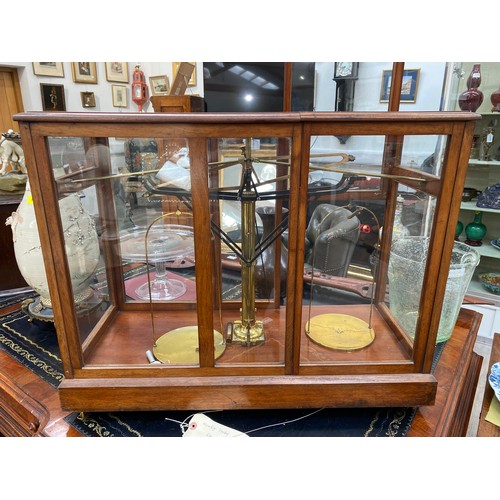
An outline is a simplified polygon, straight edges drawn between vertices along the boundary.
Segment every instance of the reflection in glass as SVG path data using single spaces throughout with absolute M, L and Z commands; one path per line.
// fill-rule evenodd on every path
M 187 289 L 186 285 L 180 280 L 167 277 L 166 262 L 184 261 L 189 260 L 194 261 L 193 231 L 190 227 L 175 225 L 167 225 L 163 227 L 150 226 L 146 229 L 142 228 L 123 232 L 120 239 L 122 258 L 128 262 L 141 262 L 147 265 L 154 264 L 155 270 L 152 280 L 148 270 L 148 280 L 135 289 L 135 293 L 141 300 L 171 300 L 183 296 Z

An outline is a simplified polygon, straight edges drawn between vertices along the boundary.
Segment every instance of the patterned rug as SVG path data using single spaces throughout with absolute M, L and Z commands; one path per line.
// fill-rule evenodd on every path
M 254 437 L 391 437 L 405 436 L 409 430 L 417 408 L 323 409 L 311 410 L 233 410 L 198 412 L 204 413 L 219 424 L 227 426 Z M 63 372 L 54 324 L 35 321 L 31 322 L 21 310 L 0 316 L 0 348 L 16 359 L 54 387 L 57 388 L 63 378 Z M 181 437 L 194 411 L 153 411 L 151 412 L 74 412 L 65 419 L 82 434 L 89 437 Z M 436 363 L 444 347 L 444 343 L 437 346 L 435 358 Z M 20 302 L 28 297 L 19 294 L 16 298 L 12 297 L 10 303 Z

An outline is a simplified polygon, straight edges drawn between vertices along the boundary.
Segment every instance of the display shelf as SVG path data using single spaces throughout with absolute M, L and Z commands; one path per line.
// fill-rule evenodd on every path
M 478 299 L 484 300 L 485 302 L 496 306 L 500 306 L 500 295 L 489 292 L 484 287 L 479 280 L 478 275 L 482 272 L 486 272 L 485 270 L 483 271 L 480 270 L 474 274 L 468 289 L 468 294 Z
M 499 167 L 500 165 L 500 161 L 493 160 L 487 161 L 486 160 L 470 159 L 469 161 L 469 165 L 486 166 L 488 167 L 493 166 Z
M 488 187 L 498 182 L 499 178 L 500 161 L 498 156 L 500 148 L 500 113 L 491 111 L 490 95 L 497 89 L 500 78 L 500 65 L 496 63 L 481 63 L 481 81 L 479 87 L 484 96 L 483 102 L 477 110 L 481 115 L 481 119 L 476 124 L 474 133 L 475 137 L 471 151 L 473 157 L 469 158 L 467 175 L 465 181 L 465 186 L 483 191 Z M 473 219 L 473 212 L 482 212 L 482 222 L 487 226 L 487 233 L 483 239 L 483 245 L 475 248 L 479 253 L 481 260 L 468 289 L 468 295 L 500 306 L 500 297 L 488 291 L 480 282 L 478 276 L 482 272 L 500 272 L 500 251 L 493 247 L 490 242 L 495 239 L 500 237 L 500 209 L 477 207 L 477 199 L 473 200 L 461 203 L 460 208 L 459 220 L 466 226 Z M 465 74 L 459 92 L 464 91 L 465 81 L 472 68 L 472 63 L 462 63 Z M 484 141 L 485 134 L 490 126 L 493 127 L 492 142 L 486 150 Z
M 489 257 L 493 258 L 498 259 L 500 258 L 500 250 L 499 250 L 495 248 L 488 242 L 484 241 L 482 246 L 480 247 L 476 247 L 476 249 L 482 257 Z
M 500 210 L 496 209 L 478 207 L 476 201 L 470 201 L 468 202 L 462 202 L 460 207 L 462 211 L 463 210 L 477 211 L 495 213 L 500 215 Z
M 497 249 L 492 246 L 489 241 L 485 240 L 484 239 L 483 244 L 483 245 L 479 247 L 475 247 L 475 250 L 477 250 L 481 257 L 487 257 L 495 259 L 500 259 L 500 250 Z

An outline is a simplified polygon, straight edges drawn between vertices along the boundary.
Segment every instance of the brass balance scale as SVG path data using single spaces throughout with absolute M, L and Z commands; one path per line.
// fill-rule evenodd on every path
M 227 323 L 225 339 L 220 332 L 214 331 L 215 359 L 222 355 L 228 342 L 245 346 L 252 346 L 265 342 L 265 333 L 264 322 L 256 317 L 255 270 L 255 263 L 264 250 L 283 234 L 287 227 L 288 218 L 286 214 L 265 240 L 257 243 L 256 220 L 256 202 L 263 200 L 275 200 L 287 196 L 287 190 L 259 192 L 259 188 L 264 185 L 288 179 L 288 175 L 266 180 L 260 180 L 253 163 L 262 162 L 289 167 L 289 163 L 284 161 L 252 157 L 251 139 L 246 138 L 241 157 L 233 161 L 208 163 L 210 171 L 216 171 L 236 165 L 242 166 L 240 185 L 217 188 L 215 195 L 217 199 L 239 201 L 241 205 L 241 241 L 239 245 L 211 219 L 212 232 L 239 257 L 241 268 L 241 304 L 240 319 Z M 371 325 L 356 317 L 343 314 L 322 314 L 309 319 L 306 325 L 306 333 L 311 340 L 328 348 L 346 350 L 360 349 L 372 343 L 375 335 Z M 195 364 L 197 360 L 198 333 L 197 326 L 190 326 L 167 332 L 154 341 L 153 352 L 155 358 L 161 362 L 174 363 L 172 353 L 177 353 L 174 360 L 183 364 Z M 335 187 L 320 188 L 323 193 L 335 194 L 347 191 L 354 182 L 366 174 L 338 169 L 341 164 L 354 160 L 353 156 L 342 153 L 318 155 L 332 157 L 341 156 L 339 161 L 317 167 L 311 166 L 312 169 L 342 173 L 342 178 Z M 190 207 L 189 199 L 186 192 L 180 192 L 174 188 L 156 184 L 148 177 L 144 177 L 144 186 L 150 195 L 169 195 L 176 194 L 186 206 Z M 353 216 L 363 208 L 356 207 Z

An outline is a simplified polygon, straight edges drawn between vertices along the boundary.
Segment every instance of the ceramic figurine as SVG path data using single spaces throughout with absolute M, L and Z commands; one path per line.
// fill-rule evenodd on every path
M 14 135 L 13 131 L 9 130 L 6 134 L 2 134 L 0 141 L 0 156 L 2 164 L 2 167 L 0 171 L 0 175 L 5 175 L 7 168 L 10 162 L 19 172 L 26 173 L 26 170 L 23 150 L 17 143 L 8 139 L 9 135 Z

